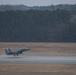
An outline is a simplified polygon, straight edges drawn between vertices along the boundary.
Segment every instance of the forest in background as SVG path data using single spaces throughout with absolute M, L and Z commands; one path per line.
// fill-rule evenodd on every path
M 32 7 L 28 7 L 23 5 L 14 5 L 16 6 L 10 5 L 0 5 L 0 41 L 3 42 L 76 42 L 76 5 L 70 5 L 64 4 L 66 5 L 59 5 L 53 6 L 55 5 L 47 6 L 42 6 L 40 7 L 36 6 Z M 26 9 L 22 8 L 24 7 L 28 8 Z M 9 11 L 8 9 L 9 7 Z

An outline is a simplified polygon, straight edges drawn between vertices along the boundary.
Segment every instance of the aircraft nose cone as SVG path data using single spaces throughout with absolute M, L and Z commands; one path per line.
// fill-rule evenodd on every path
M 30 48 L 27 50 L 32 50 Z
M 32 50 L 29 48 L 25 48 L 25 52 L 27 50 Z

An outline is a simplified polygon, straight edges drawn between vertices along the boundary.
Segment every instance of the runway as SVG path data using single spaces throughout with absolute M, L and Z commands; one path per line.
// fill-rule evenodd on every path
M 0 55 L 0 64 L 2 63 L 6 63 L 10 64 L 8 63 L 13 64 L 21 64 L 25 63 L 29 64 L 27 63 L 32 64 L 76 64 L 76 56 L 70 56 L 56 55 L 35 55 L 31 54 L 33 55 L 28 54 L 27 55 L 23 55 L 15 56 L 16 57 L 12 56 L 4 55 Z

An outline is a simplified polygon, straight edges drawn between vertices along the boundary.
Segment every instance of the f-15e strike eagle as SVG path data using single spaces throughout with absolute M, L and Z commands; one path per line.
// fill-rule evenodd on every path
M 22 54 L 25 50 L 26 51 L 30 50 L 30 48 L 23 48 L 19 50 L 15 51 L 12 51 L 12 50 L 8 48 L 9 49 L 5 49 L 6 56 L 7 55 L 12 55 L 16 56 L 17 55 L 18 57 L 18 54 Z

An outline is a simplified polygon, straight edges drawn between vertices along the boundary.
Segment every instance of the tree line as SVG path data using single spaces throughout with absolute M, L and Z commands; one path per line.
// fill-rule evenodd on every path
M 13 11 L 18 10 L 32 10 L 30 9 L 35 10 L 46 10 L 53 11 L 59 9 L 64 9 L 69 11 L 73 13 L 74 14 L 76 14 L 76 4 L 65 4 L 53 5 L 54 4 L 47 6 L 34 6 L 30 7 L 25 5 L 0 5 L 0 11 L 4 11 L 9 10 L 7 11 L 11 10 L 15 10 Z
M 75 20 L 74 22 L 75 18 L 73 18 L 73 14 L 69 11 L 64 9 L 58 9 L 56 10 L 51 11 L 47 10 L 23 10 L 25 11 L 21 10 L 17 10 L 13 11 L 14 10 L 4 11 L 0 11 L 0 41 L 13 42 L 27 42 L 25 41 L 29 42 L 31 41 L 32 42 L 76 42 L 76 24 Z

